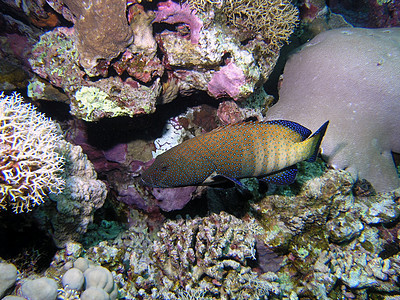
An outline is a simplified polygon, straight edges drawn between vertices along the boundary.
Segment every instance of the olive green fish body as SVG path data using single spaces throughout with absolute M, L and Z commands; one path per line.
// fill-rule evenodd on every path
M 320 143 L 327 127 L 328 121 L 311 137 L 307 138 L 312 132 L 297 123 L 281 120 L 276 121 L 256 122 L 247 122 L 220 127 L 210 132 L 186 141 L 158 156 L 154 162 L 142 175 L 142 179 L 148 185 L 160 187 L 174 187 L 199 184 L 211 182 L 213 177 L 219 175 L 233 179 L 237 179 L 249 177 L 264 177 L 273 174 L 304 160 L 314 159 L 318 151 Z

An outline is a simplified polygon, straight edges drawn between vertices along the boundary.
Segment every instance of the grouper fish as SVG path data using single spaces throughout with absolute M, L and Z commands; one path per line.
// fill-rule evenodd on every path
M 238 179 L 252 177 L 256 177 L 266 182 L 278 184 L 289 184 L 294 182 L 297 171 L 295 164 L 305 160 L 314 162 L 318 154 L 319 148 L 329 122 L 325 122 L 311 137 L 311 131 L 297 123 L 285 120 L 276 120 L 272 121 L 260 121 L 246 122 L 223 126 L 206 133 L 185 141 L 158 156 L 150 167 L 142 173 L 142 181 L 149 186 L 163 188 L 177 187 L 212 183 L 219 177 L 225 178 L 239 184 Z

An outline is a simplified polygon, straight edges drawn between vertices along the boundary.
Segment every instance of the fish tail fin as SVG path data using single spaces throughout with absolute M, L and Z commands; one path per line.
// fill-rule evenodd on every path
M 319 151 L 320 145 L 324 136 L 329 123 L 329 121 L 326 121 L 315 133 L 303 142 L 305 147 L 309 150 L 311 154 L 307 160 L 309 162 L 314 162 L 316 159 Z

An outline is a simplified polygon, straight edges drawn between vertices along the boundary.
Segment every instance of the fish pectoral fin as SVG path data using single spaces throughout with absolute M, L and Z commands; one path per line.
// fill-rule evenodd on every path
M 203 183 L 203 184 L 208 185 L 219 184 L 225 182 L 230 182 L 234 184 L 240 188 L 245 188 L 244 186 L 238 179 L 223 175 L 213 172 L 210 176 L 209 175 Z
M 218 182 L 222 180 L 220 179 L 218 174 L 215 171 L 209 175 L 202 183 L 204 185 L 209 185 L 218 183 Z
M 231 182 L 233 182 L 233 183 L 241 188 L 244 188 L 244 186 L 238 179 L 222 175 L 216 175 L 223 178 Z
M 292 165 L 294 166 L 291 166 L 261 178 L 259 178 L 259 180 L 267 183 L 271 183 L 279 185 L 283 185 L 292 184 L 295 180 L 297 173 L 297 169 L 296 165 Z

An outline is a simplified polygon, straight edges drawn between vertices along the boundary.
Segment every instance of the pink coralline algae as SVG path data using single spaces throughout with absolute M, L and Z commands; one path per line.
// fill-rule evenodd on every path
M 152 193 L 158 201 L 158 206 L 164 211 L 170 211 L 182 209 L 192 198 L 192 194 L 195 192 L 196 188 L 195 186 L 188 186 L 190 187 L 174 188 L 169 188 L 163 189 L 153 188 Z
M 190 39 L 193 44 L 197 44 L 199 41 L 199 37 L 200 31 L 203 25 L 201 19 L 196 16 L 194 11 L 190 7 L 188 3 L 178 4 L 170 0 L 164 2 L 160 2 L 158 5 L 158 11 L 156 11 L 156 16 L 153 22 L 156 23 L 162 22 L 170 24 L 183 23 L 188 25 L 190 29 Z
M 226 66 L 221 67 L 221 69 L 213 74 L 212 80 L 208 83 L 208 90 L 211 94 L 217 98 L 228 96 L 236 100 L 238 95 L 240 94 L 240 87 L 245 84 L 246 80 L 243 70 L 236 66 L 233 62 L 229 62 Z

